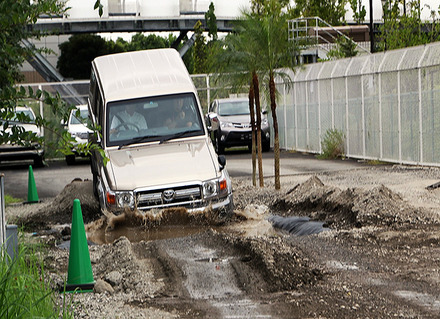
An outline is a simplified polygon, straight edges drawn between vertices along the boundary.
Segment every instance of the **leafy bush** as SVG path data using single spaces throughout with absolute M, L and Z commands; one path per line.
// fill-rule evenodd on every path
M 322 149 L 322 153 L 317 158 L 324 159 L 333 159 L 344 156 L 344 146 L 345 136 L 343 132 L 337 129 L 331 129 L 327 130 L 321 143 Z

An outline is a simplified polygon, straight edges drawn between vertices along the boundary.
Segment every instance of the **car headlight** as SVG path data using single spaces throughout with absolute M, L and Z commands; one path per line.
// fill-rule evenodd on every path
M 116 206 L 119 208 L 123 208 L 128 207 L 132 209 L 134 209 L 135 205 L 135 200 L 133 192 L 129 191 L 125 191 L 117 192 L 108 191 L 106 195 L 107 204 L 110 206 Z
M 233 127 L 233 124 L 230 122 L 221 122 L 221 126 L 222 128 L 229 127 Z
M 205 199 L 210 198 L 216 196 L 223 197 L 228 194 L 228 184 L 227 179 L 226 177 L 222 175 L 219 179 L 210 180 L 203 183 L 203 196 Z

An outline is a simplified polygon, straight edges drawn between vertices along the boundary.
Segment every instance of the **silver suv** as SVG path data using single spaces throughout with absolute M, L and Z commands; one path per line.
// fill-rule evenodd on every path
M 211 131 L 216 150 L 218 154 L 223 154 L 226 148 L 231 147 L 246 146 L 251 150 L 252 132 L 250 118 L 249 102 L 248 98 L 226 98 L 224 99 L 215 99 L 210 105 L 206 119 L 209 130 Z M 270 151 L 270 127 L 265 110 L 261 115 L 262 152 Z

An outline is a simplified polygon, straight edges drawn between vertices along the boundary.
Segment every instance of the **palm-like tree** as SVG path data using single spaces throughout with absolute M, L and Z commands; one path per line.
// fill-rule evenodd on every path
M 279 141 L 278 122 L 276 110 L 276 100 L 277 94 L 275 82 L 276 77 L 282 78 L 283 82 L 289 85 L 291 82 L 290 76 L 284 68 L 289 68 L 293 69 L 295 66 L 295 54 L 293 45 L 288 39 L 288 28 L 287 23 L 288 19 L 288 15 L 283 13 L 278 1 L 273 0 L 269 0 L 266 5 L 263 14 L 244 13 L 244 20 L 253 28 L 248 28 L 243 36 L 248 38 L 248 42 L 252 43 L 252 48 L 256 55 L 256 61 L 258 61 L 257 70 L 259 77 L 268 84 L 268 92 L 273 122 L 274 138 L 274 160 L 275 188 L 280 190 L 280 148 Z
M 234 87 L 240 87 L 249 86 L 249 103 L 252 131 L 252 149 L 253 185 L 256 186 L 256 159 L 258 150 L 258 161 L 259 183 L 260 187 L 264 186 L 262 163 L 261 119 L 260 93 L 258 77 L 258 56 L 253 48 L 254 44 L 251 38 L 247 36 L 248 31 L 253 28 L 252 23 L 255 21 L 243 20 L 237 20 L 235 26 L 235 32 L 227 36 L 223 43 L 225 50 L 216 58 L 220 63 L 223 72 L 229 72 L 230 80 Z

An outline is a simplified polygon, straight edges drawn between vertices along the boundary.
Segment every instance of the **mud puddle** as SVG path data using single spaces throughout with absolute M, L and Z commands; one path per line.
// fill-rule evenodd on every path
M 87 225 L 86 229 L 88 241 L 99 245 L 112 243 L 119 238 L 125 236 L 131 243 L 136 243 L 142 241 L 151 241 L 165 239 L 170 239 L 189 236 L 206 231 L 206 230 L 216 228 L 216 225 L 212 218 L 212 214 L 201 213 L 195 214 L 190 214 L 184 209 L 179 208 L 177 209 L 171 209 L 160 211 L 153 211 L 145 213 L 129 211 L 117 216 L 111 215 Z
M 325 222 L 317 221 L 313 221 L 308 217 L 298 217 L 294 216 L 288 217 L 272 216 L 267 219 L 271 222 L 273 227 L 297 236 L 303 236 L 317 234 L 321 232 L 330 230 L 326 226 Z
M 209 228 L 205 226 L 204 227 L 192 225 L 165 225 L 147 230 L 144 226 L 132 227 L 123 226 L 108 232 L 104 227 L 90 232 L 88 234 L 88 240 L 96 244 L 107 244 L 112 243 L 119 238 L 124 236 L 132 243 L 143 241 L 150 241 L 175 238 L 188 236 L 202 232 L 207 230 Z
M 119 238 L 123 236 L 127 238 L 130 242 L 150 241 L 186 237 L 212 229 L 221 231 L 221 227 L 214 220 L 211 215 L 203 213 L 194 214 L 190 214 L 184 209 L 175 209 L 171 210 L 157 211 L 148 212 L 144 214 L 139 212 L 127 212 L 118 216 L 111 216 L 106 219 L 99 220 L 87 225 L 87 236 L 89 241 L 99 245 L 112 243 Z M 324 222 L 310 220 L 308 217 L 283 217 L 276 215 L 272 215 L 268 208 L 260 206 L 235 212 L 235 217 L 239 216 L 246 221 L 259 221 L 264 227 L 259 224 L 258 228 L 264 233 L 268 233 L 268 228 L 281 231 L 292 235 L 301 236 L 316 234 L 328 230 Z M 246 227 L 243 223 L 240 226 Z

